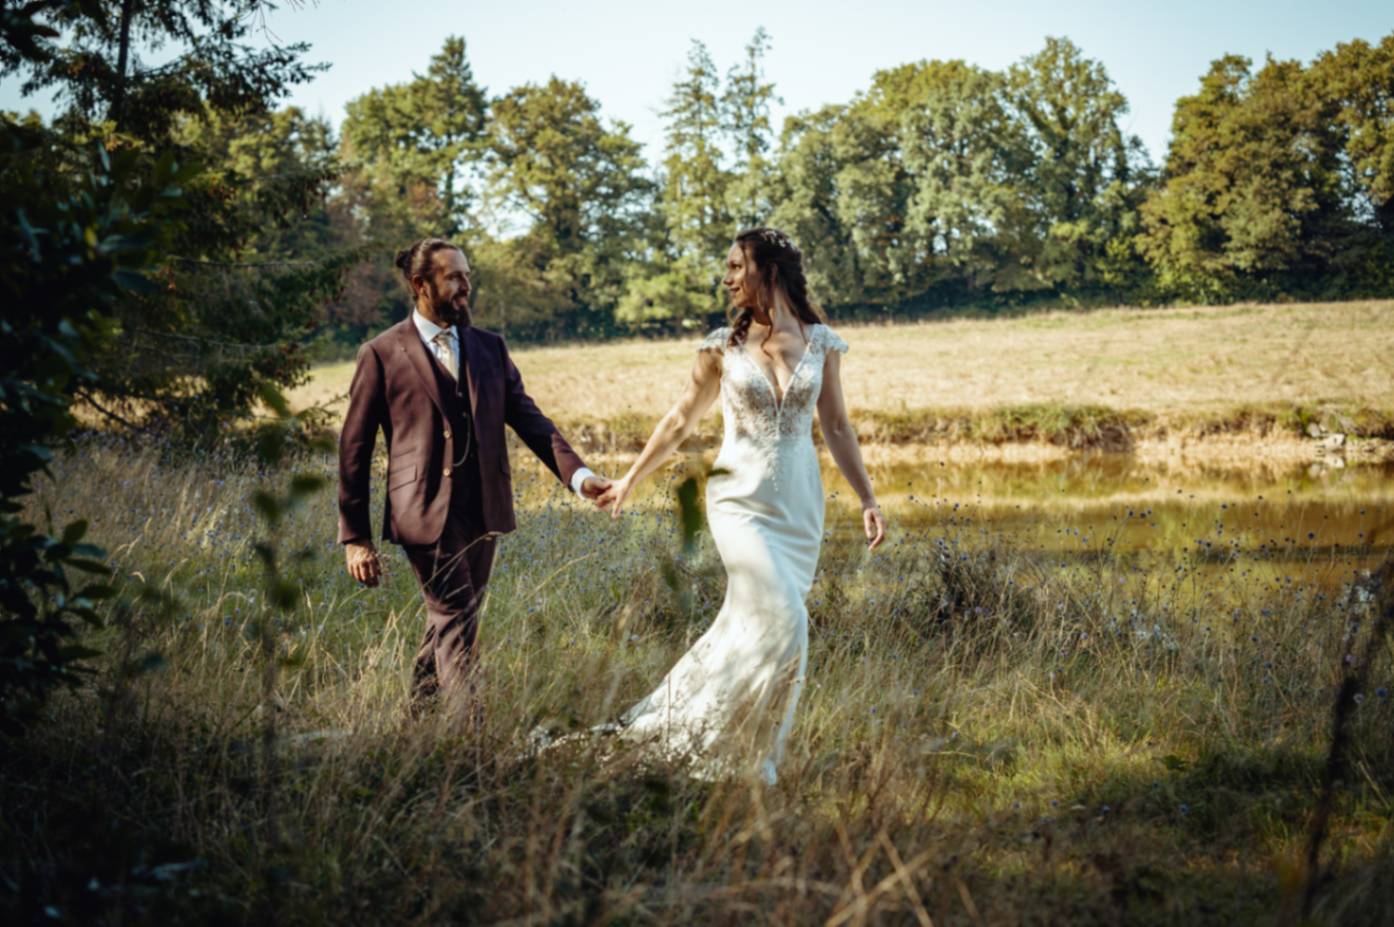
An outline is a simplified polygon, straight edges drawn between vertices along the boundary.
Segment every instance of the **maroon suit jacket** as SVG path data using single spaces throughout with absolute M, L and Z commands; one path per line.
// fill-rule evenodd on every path
M 369 509 L 369 477 L 377 430 L 383 431 L 388 454 L 387 491 L 382 538 L 401 544 L 433 544 L 442 536 L 454 481 L 465 477 L 448 469 L 464 436 L 451 434 L 430 355 L 410 317 L 360 347 L 349 393 L 349 405 L 340 436 L 339 542 L 366 541 L 372 537 Z M 516 529 L 504 424 L 508 425 L 566 486 L 583 462 L 524 390 L 522 379 L 499 335 L 472 327 L 457 327 L 462 349 L 475 437 L 485 531 L 506 532 Z

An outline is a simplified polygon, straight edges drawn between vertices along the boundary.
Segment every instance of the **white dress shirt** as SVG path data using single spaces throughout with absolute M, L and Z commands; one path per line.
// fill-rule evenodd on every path
M 459 372 L 458 360 L 461 356 L 461 346 L 456 327 L 453 325 L 443 328 L 432 322 L 414 308 L 412 314 L 413 322 L 428 351 L 435 357 L 435 347 L 434 340 L 439 333 L 446 332 L 452 353 L 457 360 L 455 375 L 458 380 Z M 579 495 L 585 479 L 593 475 L 593 471 L 583 466 L 574 473 L 571 482 L 571 489 Z

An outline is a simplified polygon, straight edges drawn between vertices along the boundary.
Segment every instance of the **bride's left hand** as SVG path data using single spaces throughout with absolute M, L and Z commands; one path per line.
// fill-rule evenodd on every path
M 874 502 L 863 509 L 864 527 L 869 550 L 873 550 L 881 543 L 885 536 L 886 522 L 878 506 Z
M 631 490 L 631 483 L 628 477 L 613 481 L 594 501 L 603 509 L 609 512 L 613 519 L 617 519 Z

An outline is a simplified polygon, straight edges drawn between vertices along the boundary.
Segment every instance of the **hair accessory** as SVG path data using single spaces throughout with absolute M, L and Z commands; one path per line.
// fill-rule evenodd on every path
M 782 249 L 788 250 L 792 250 L 793 246 L 789 238 L 782 232 L 776 229 L 770 228 L 766 228 L 761 231 L 761 237 L 766 241 Z

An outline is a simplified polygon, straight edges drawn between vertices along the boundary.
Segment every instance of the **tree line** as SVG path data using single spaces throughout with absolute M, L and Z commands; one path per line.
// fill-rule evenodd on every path
M 772 39 L 761 29 L 725 73 L 695 40 L 665 102 L 662 162 L 648 165 L 625 123 L 607 119 L 582 84 L 555 77 L 490 96 L 470 73 L 464 39 L 452 38 L 413 81 L 371 91 L 349 104 L 339 143 L 340 183 L 330 198 L 351 215 L 355 241 L 403 241 L 426 229 L 463 236 L 481 277 L 481 306 L 491 323 L 521 337 L 573 337 L 704 324 L 722 308 L 714 277 L 734 231 L 753 224 L 772 224 L 787 230 L 804 249 L 816 295 L 834 312 L 864 316 L 915 315 L 947 306 L 1051 303 L 1216 301 L 1390 295 L 1394 254 L 1394 33 L 1374 45 L 1357 39 L 1308 63 L 1223 57 L 1175 107 L 1172 143 L 1160 167 L 1123 127 L 1129 104 L 1100 64 L 1067 39 L 1049 38 L 1042 49 L 1000 72 L 959 61 L 923 61 L 880 70 L 853 100 L 790 116 L 777 135 L 769 113 L 777 91 L 763 67 Z M 359 268 L 335 318 L 374 325 L 401 304 L 385 262 Z M 501 216 L 516 226 L 500 234 Z
M 245 39 L 274 6 L 262 0 L 52 0 L 4 7 L 0 75 L 57 95 L 63 109 L 53 120 L 4 113 L 6 203 L 71 194 L 96 157 L 121 153 L 129 185 L 177 165 L 180 195 L 151 233 L 150 272 L 113 299 L 109 346 L 89 359 L 96 378 L 74 388 L 114 423 L 140 418 L 215 436 L 252 409 L 262 387 L 293 383 L 316 353 L 343 352 L 405 311 L 390 254 L 425 233 L 460 239 L 476 269 L 479 317 L 516 340 L 589 338 L 705 327 L 721 316 L 720 259 L 738 228 L 763 223 L 784 228 L 805 251 L 813 295 L 839 318 L 909 317 L 951 307 L 1380 296 L 1394 290 L 1394 37 L 1343 44 L 1308 63 L 1222 57 L 1176 105 L 1171 146 L 1159 166 L 1124 128 L 1128 104 L 1101 64 L 1061 37 L 1002 71 L 948 59 L 886 67 L 850 100 L 791 115 L 777 131 L 770 114 L 778 93 L 764 66 L 773 39 L 759 28 L 737 60 L 722 68 L 696 40 L 665 97 L 662 159 L 650 164 L 627 124 L 607 117 L 583 84 L 556 76 L 493 93 L 474 77 L 465 39 L 452 35 L 410 80 L 369 90 L 349 102 L 339 127 L 281 102 L 322 68 L 305 45 L 252 48 Z

